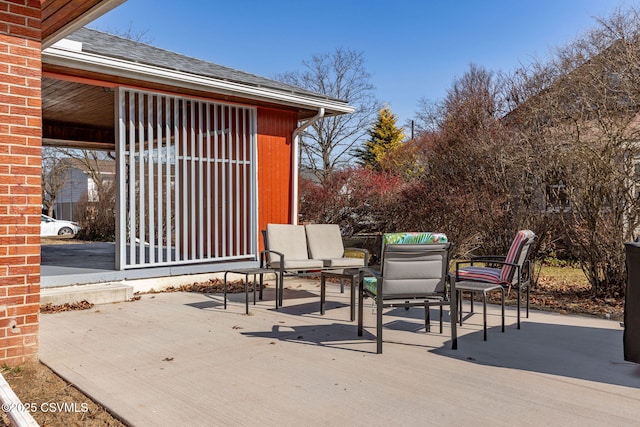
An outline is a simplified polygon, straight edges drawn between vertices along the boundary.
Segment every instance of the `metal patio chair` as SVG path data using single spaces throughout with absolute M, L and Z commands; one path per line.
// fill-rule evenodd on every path
M 462 309 L 463 293 L 467 291 L 471 293 L 471 312 L 473 312 L 473 297 L 476 292 L 482 292 L 483 300 L 483 320 L 484 340 L 487 339 L 486 297 L 488 292 L 500 290 L 502 294 L 502 332 L 504 332 L 504 292 L 515 288 L 517 292 L 517 328 L 520 329 L 521 309 L 521 296 L 522 290 L 526 290 L 526 317 L 529 318 L 531 266 L 529 259 L 530 252 L 535 236 L 534 232 L 530 230 L 519 230 L 516 235 L 506 256 L 485 256 L 473 257 L 467 261 L 456 262 L 455 274 L 451 274 L 451 280 L 458 294 L 460 323 L 462 326 L 463 313 Z M 475 264 L 483 264 L 479 266 Z
M 382 353 L 383 312 L 385 308 L 423 306 L 425 311 L 425 330 L 430 331 L 429 310 L 431 306 L 440 306 L 440 330 L 442 334 L 442 306 L 450 305 L 452 309 L 451 321 L 452 329 L 452 348 L 456 349 L 456 337 L 455 294 L 451 300 L 447 287 L 447 274 L 450 245 L 443 234 L 427 233 L 392 233 L 383 235 L 383 246 L 381 256 L 381 272 L 365 268 L 365 273 L 373 274 L 373 277 L 363 277 L 359 291 L 358 324 L 358 336 L 363 336 L 363 300 L 365 295 L 374 298 L 376 305 L 376 331 L 377 353 Z

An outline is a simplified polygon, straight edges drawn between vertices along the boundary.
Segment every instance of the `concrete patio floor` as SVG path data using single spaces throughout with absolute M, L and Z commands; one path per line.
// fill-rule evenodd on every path
M 221 294 L 169 293 L 143 295 L 139 301 L 95 306 L 90 310 L 41 315 L 40 352 L 41 361 L 130 424 L 137 426 L 175 426 L 260 425 L 265 426 L 394 425 L 567 426 L 638 425 L 640 418 L 640 365 L 623 361 L 622 327 L 615 321 L 534 311 L 518 331 L 515 326 L 515 310 L 507 308 L 507 331 L 500 333 L 499 307 L 490 307 L 488 341 L 483 342 L 481 307 L 459 327 L 458 350 L 451 350 L 448 322 L 442 335 L 438 333 L 437 321 L 432 320 L 432 332 L 425 333 L 421 309 L 391 309 L 384 319 L 384 354 L 375 355 L 375 318 L 369 301 L 365 299 L 365 337 L 356 337 L 356 322 L 349 322 L 348 291 L 340 295 L 338 285 L 328 285 L 326 315 L 319 316 L 319 282 L 291 279 L 286 282 L 285 306 L 275 311 L 273 286 L 265 291 L 265 298 L 244 315 L 244 294 L 233 294 L 227 311 L 223 310 Z

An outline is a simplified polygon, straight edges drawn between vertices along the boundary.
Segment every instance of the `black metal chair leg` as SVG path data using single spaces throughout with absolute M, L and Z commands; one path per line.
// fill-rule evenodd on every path
M 321 285 L 320 306 L 320 315 L 324 315 L 325 311 L 325 307 L 326 289 L 326 278 L 323 274 L 323 276 L 321 276 Z
M 249 314 L 249 303 L 248 284 L 248 278 L 249 274 L 246 274 L 245 277 L 245 314 Z
M 352 276 L 351 279 L 350 300 L 350 320 L 353 321 L 355 320 L 355 290 L 358 285 L 360 273 L 357 274 Z
M 383 321 L 382 317 L 383 305 L 381 296 L 376 298 L 377 304 L 377 311 L 376 315 L 377 319 L 377 332 L 376 336 L 377 342 L 377 354 L 382 354 L 382 337 Z
M 257 275 L 255 272 L 253 275 L 253 304 L 255 307 L 256 303 L 256 296 L 257 290 L 256 292 L 257 280 Z
M 425 331 L 427 332 L 431 332 L 430 327 L 430 309 L 428 301 L 425 301 Z
M 458 294 L 459 296 L 459 322 L 460 326 L 462 326 L 463 318 L 463 301 L 464 295 L 463 291 L 460 290 Z
M 487 295 L 486 291 L 483 291 L 483 325 L 484 341 L 488 340 L 487 339 L 487 310 L 486 299 Z
M 521 291 L 519 286 L 518 285 L 517 294 L 517 329 L 520 329 L 521 307 Z
M 505 292 L 503 287 L 500 288 L 501 292 L 501 313 L 502 331 L 504 334 L 505 330 Z
M 228 272 L 225 272 L 223 286 L 223 290 L 224 306 L 225 311 L 227 308 L 227 276 Z
M 364 299 L 363 290 L 362 277 L 361 275 L 359 279 L 360 279 L 358 295 L 358 323 L 357 330 L 358 336 L 362 336 L 363 334 L 363 303 Z

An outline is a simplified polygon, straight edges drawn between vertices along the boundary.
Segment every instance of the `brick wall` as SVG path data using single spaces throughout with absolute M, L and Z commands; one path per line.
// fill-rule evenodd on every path
M 0 0 L 0 364 L 15 366 L 37 359 L 38 345 L 38 319 L 40 296 L 40 242 L 39 231 L 41 204 L 41 86 L 40 0 Z

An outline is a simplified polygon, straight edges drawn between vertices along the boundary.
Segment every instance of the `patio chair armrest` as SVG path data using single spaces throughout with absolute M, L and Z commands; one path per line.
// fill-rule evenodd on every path
M 486 259 L 485 261 L 489 263 L 498 264 L 502 266 L 513 266 L 515 267 L 519 265 L 515 263 L 509 263 L 503 260 L 491 259 Z M 476 260 L 472 260 L 460 261 L 456 262 L 456 271 L 459 271 L 458 270 L 461 265 L 468 264 L 473 265 L 474 262 L 482 262 L 482 260 L 480 259 L 474 259 Z
M 465 260 L 463 261 L 457 261 L 456 264 L 456 278 L 457 276 L 457 271 L 459 270 L 460 266 L 462 266 L 466 264 L 473 265 L 473 261 L 471 260 Z
M 494 266 L 494 268 L 496 264 L 504 264 L 505 260 L 506 260 L 506 256 L 483 256 L 477 261 L 479 262 L 483 262 L 488 266 Z
M 507 256 L 503 255 L 483 255 L 479 256 L 473 256 L 469 259 L 472 261 L 493 260 L 491 261 L 498 260 L 505 260 Z
M 359 252 L 363 254 L 364 261 L 364 265 L 365 267 L 369 265 L 369 259 L 370 255 L 368 250 L 363 248 L 347 247 L 349 248 L 345 248 L 345 252 L 350 251 Z
M 497 264 L 501 266 L 509 266 L 518 267 L 518 264 L 516 263 L 510 263 L 503 260 L 491 259 L 490 261 L 488 258 L 487 262 L 493 264 Z
M 506 256 L 500 255 L 486 255 L 482 256 L 473 256 L 467 261 L 472 267 L 475 263 L 494 264 L 499 264 L 505 261 Z
M 263 268 L 268 265 L 270 264 L 267 260 L 267 254 L 273 254 L 277 255 L 280 259 L 280 262 L 281 270 L 284 263 L 284 254 L 280 252 L 273 250 L 264 250 L 260 252 L 260 264 L 261 268 Z

